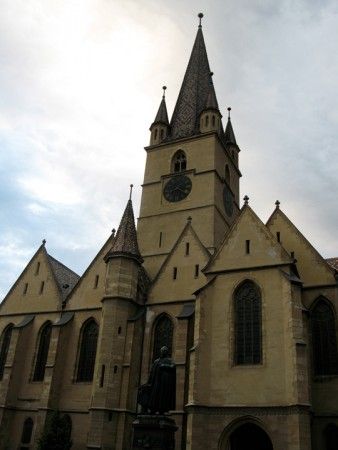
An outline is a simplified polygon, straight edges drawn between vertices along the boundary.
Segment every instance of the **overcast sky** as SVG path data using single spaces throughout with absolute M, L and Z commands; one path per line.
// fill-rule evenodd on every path
M 67 0 L 0 0 L 0 299 L 4 296 L 45 237 L 48 252 L 81 274 L 119 221 L 129 194 L 129 184 L 134 183 L 134 208 L 138 216 L 145 155 L 143 148 L 149 141 L 149 128 L 160 102 L 162 85 L 167 84 L 167 105 L 171 115 L 197 30 L 199 10 L 204 13 L 203 30 L 218 100 L 224 116 L 228 106 L 232 106 L 232 120 L 237 141 L 240 146 L 241 196 L 250 195 L 250 204 L 265 222 L 271 213 L 276 199 L 281 200 L 281 207 L 324 257 L 338 256 L 337 228 L 338 108 L 338 0 L 170 0 Z

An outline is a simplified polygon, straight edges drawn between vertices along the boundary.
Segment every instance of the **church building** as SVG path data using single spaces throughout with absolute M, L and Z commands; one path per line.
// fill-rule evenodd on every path
M 338 450 L 338 353 L 337 349 L 338 279 L 338 258 L 324 259 L 286 215 L 277 200 L 265 224 L 250 206 L 249 198 L 240 196 L 240 147 L 235 136 L 230 111 L 224 121 L 217 99 L 200 20 L 189 61 L 172 116 L 168 117 L 164 90 L 157 114 L 150 127 L 150 143 L 145 149 L 147 155 L 139 216 L 136 227 L 131 197 L 127 202 L 118 230 L 110 235 L 81 277 L 50 255 L 44 240 L 0 305 L 0 450 L 35 449 L 49 415 L 57 410 L 68 423 L 73 449 L 131 450 L 132 424 L 139 409 L 137 402 L 138 387 L 147 381 L 151 365 L 166 344 L 177 369 L 176 410 L 170 412 L 177 425 L 175 450 Z

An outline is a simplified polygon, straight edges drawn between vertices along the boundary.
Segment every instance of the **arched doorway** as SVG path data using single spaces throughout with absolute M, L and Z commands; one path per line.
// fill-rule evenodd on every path
M 233 432 L 229 435 L 227 444 L 225 448 L 228 450 L 273 450 L 273 446 L 271 441 L 269 437 L 265 431 L 260 427 L 254 423 L 250 422 L 249 423 L 245 423 L 235 428 Z

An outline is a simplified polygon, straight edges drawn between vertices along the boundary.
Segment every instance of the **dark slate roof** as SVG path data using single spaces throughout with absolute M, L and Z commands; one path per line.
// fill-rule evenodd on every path
M 230 118 L 228 118 L 228 120 L 225 131 L 224 135 L 224 139 L 226 144 L 232 144 L 237 145 L 236 140 Z
M 133 257 L 140 261 L 142 261 L 138 245 L 135 224 L 133 209 L 131 200 L 128 200 L 128 202 L 124 212 L 118 229 L 113 243 L 112 247 L 108 253 L 105 258 L 106 259 L 113 256 L 125 255 Z
M 62 299 L 63 301 L 70 292 L 71 292 L 75 285 L 81 277 L 63 264 L 48 254 L 49 262 L 55 278 L 57 284 L 61 294 Z
M 169 139 L 176 139 L 190 136 L 199 133 L 199 115 L 204 110 L 210 89 L 211 89 L 218 109 L 217 99 L 211 79 L 210 69 L 207 54 L 201 26 L 199 27 L 188 65 L 186 71 L 170 124 L 171 128 L 171 135 Z
M 166 103 L 165 98 L 163 95 L 159 108 L 152 126 L 158 123 L 163 123 L 161 124 L 169 125 L 169 121 L 168 117 Z
M 335 270 L 338 270 L 338 257 L 332 257 L 334 258 L 329 258 L 325 260 L 329 263 L 327 264 L 331 265 Z
M 206 110 L 210 110 L 210 109 L 219 111 L 218 106 L 218 104 L 215 92 L 213 85 L 213 83 L 211 83 L 209 89 L 209 91 L 206 102 L 205 107 Z

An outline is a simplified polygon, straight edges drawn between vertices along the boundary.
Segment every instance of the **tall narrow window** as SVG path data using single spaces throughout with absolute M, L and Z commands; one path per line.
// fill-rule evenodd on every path
M 212 126 L 215 127 L 215 117 L 213 114 L 212 119 Z
M 261 360 L 261 296 L 259 288 L 251 281 L 247 280 L 240 285 L 237 289 L 234 296 L 235 328 L 235 364 L 241 365 L 244 364 L 259 364 Z
M 177 278 L 177 267 L 174 267 L 173 270 L 173 279 L 176 280 Z
M 280 233 L 278 230 L 276 233 L 277 241 L 280 242 Z
M 92 381 L 93 377 L 95 364 L 98 334 L 98 326 L 93 319 L 87 322 L 84 326 L 81 335 L 80 351 L 79 356 L 77 375 L 77 381 L 84 381 L 88 382 Z
M 155 131 L 154 138 L 156 141 L 158 134 L 158 130 L 156 127 Z
M 187 163 L 185 153 L 181 150 L 180 150 L 176 152 L 172 160 L 172 172 L 176 172 L 174 173 L 185 171 L 187 166 Z
M 157 320 L 154 327 L 154 333 L 153 360 L 157 359 L 160 355 L 160 351 L 163 346 L 168 347 L 170 357 L 172 353 L 173 333 L 174 327 L 171 319 L 165 314 L 162 314 Z
M 205 124 L 207 128 L 209 124 L 209 117 L 207 114 L 205 121 Z
M 186 243 L 185 254 L 186 256 L 189 255 L 190 251 L 190 245 L 188 242 Z
M 21 444 L 30 444 L 32 436 L 33 426 L 33 421 L 31 418 L 27 418 L 24 422 L 22 432 L 21 440 Z
M 94 284 L 94 288 L 95 290 L 98 286 L 99 280 L 99 275 L 96 275 L 95 278 Z
M 39 295 L 42 295 L 44 290 L 44 286 L 45 282 L 43 280 L 40 285 Z
M 250 254 L 250 240 L 246 240 L 246 254 Z
M 196 279 L 199 275 L 199 265 L 197 265 L 199 264 L 195 265 L 195 277 Z
M 8 325 L 3 332 L 1 338 L 0 362 L 0 380 L 4 379 L 3 378 L 4 370 L 7 359 L 8 351 L 9 349 L 12 332 L 13 327 L 12 325 Z
M 40 262 L 38 262 L 36 266 L 35 276 L 36 275 L 40 274 L 39 273 L 40 267 Z
M 24 284 L 23 295 L 26 295 L 28 288 L 28 283 L 26 283 Z
M 42 328 L 40 332 L 38 347 L 33 377 L 33 381 L 43 381 L 45 373 L 45 368 L 47 361 L 50 341 L 51 333 L 52 328 L 50 323 L 46 323 Z
M 161 128 L 160 135 L 161 140 L 163 140 L 164 134 L 164 130 L 162 129 Z
M 162 232 L 160 232 L 159 239 L 159 249 L 162 245 Z
M 230 170 L 228 164 L 226 164 L 225 167 L 225 179 L 228 185 L 230 185 Z
M 325 298 L 321 298 L 316 304 L 312 311 L 311 318 L 313 358 L 314 371 L 315 375 L 338 375 L 338 362 L 337 343 L 335 318 L 333 310 L 330 304 Z

